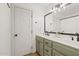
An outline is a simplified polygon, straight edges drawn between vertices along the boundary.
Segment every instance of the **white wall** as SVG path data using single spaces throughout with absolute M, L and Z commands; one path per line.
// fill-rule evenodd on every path
M 34 32 L 33 30 L 34 34 L 33 32 L 34 36 L 34 40 L 33 42 L 34 48 L 35 51 L 36 49 L 36 45 L 35 36 L 39 34 L 44 34 L 44 19 L 45 11 L 41 6 L 36 8 L 33 10 L 33 28 Z M 35 23 L 36 22 L 38 23 Z
M 1 3 L 0 4 L 0 56 L 3 55 L 11 55 L 10 44 L 10 27 L 11 29 L 10 25 L 11 27 L 10 21 L 11 23 L 10 16 L 10 8 L 8 8 L 7 4 Z

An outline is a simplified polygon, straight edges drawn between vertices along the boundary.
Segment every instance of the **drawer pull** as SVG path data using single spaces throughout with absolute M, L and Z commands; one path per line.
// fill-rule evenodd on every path
M 47 41 L 46 44 L 49 44 Z

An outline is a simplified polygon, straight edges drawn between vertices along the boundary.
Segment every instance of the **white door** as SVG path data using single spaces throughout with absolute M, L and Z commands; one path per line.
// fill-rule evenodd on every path
M 22 9 L 20 8 L 16 8 L 16 6 L 14 11 L 16 12 L 14 13 L 15 15 L 14 19 L 15 17 L 15 36 L 14 34 L 15 40 L 15 54 L 16 56 L 21 55 L 23 55 L 31 53 L 31 31 L 32 29 L 31 24 L 32 26 L 31 19 L 31 11 L 29 10 Z

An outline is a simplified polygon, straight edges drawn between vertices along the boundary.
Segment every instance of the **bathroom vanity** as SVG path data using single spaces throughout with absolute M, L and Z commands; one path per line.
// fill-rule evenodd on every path
M 74 47 L 72 47 L 68 45 L 55 41 L 49 39 L 41 36 L 36 36 L 36 51 L 39 55 L 44 56 L 79 56 L 79 49 Z M 52 37 L 52 39 L 53 39 L 53 38 Z M 54 38 L 54 40 L 55 40 L 55 39 Z

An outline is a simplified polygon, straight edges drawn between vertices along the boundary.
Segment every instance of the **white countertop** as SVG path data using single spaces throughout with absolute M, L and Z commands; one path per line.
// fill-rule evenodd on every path
M 64 44 L 75 48 L 79 49 L 79 43 L 76 39 L 76 37 L 75 35 L 74 40 L 71 40 L 71 36 L 63 35 L 59 35 L 55 34 L 48 36 L 43 34 L 39 34 L 36 36 L 40 36 L 46 38 L 50 40 Z

